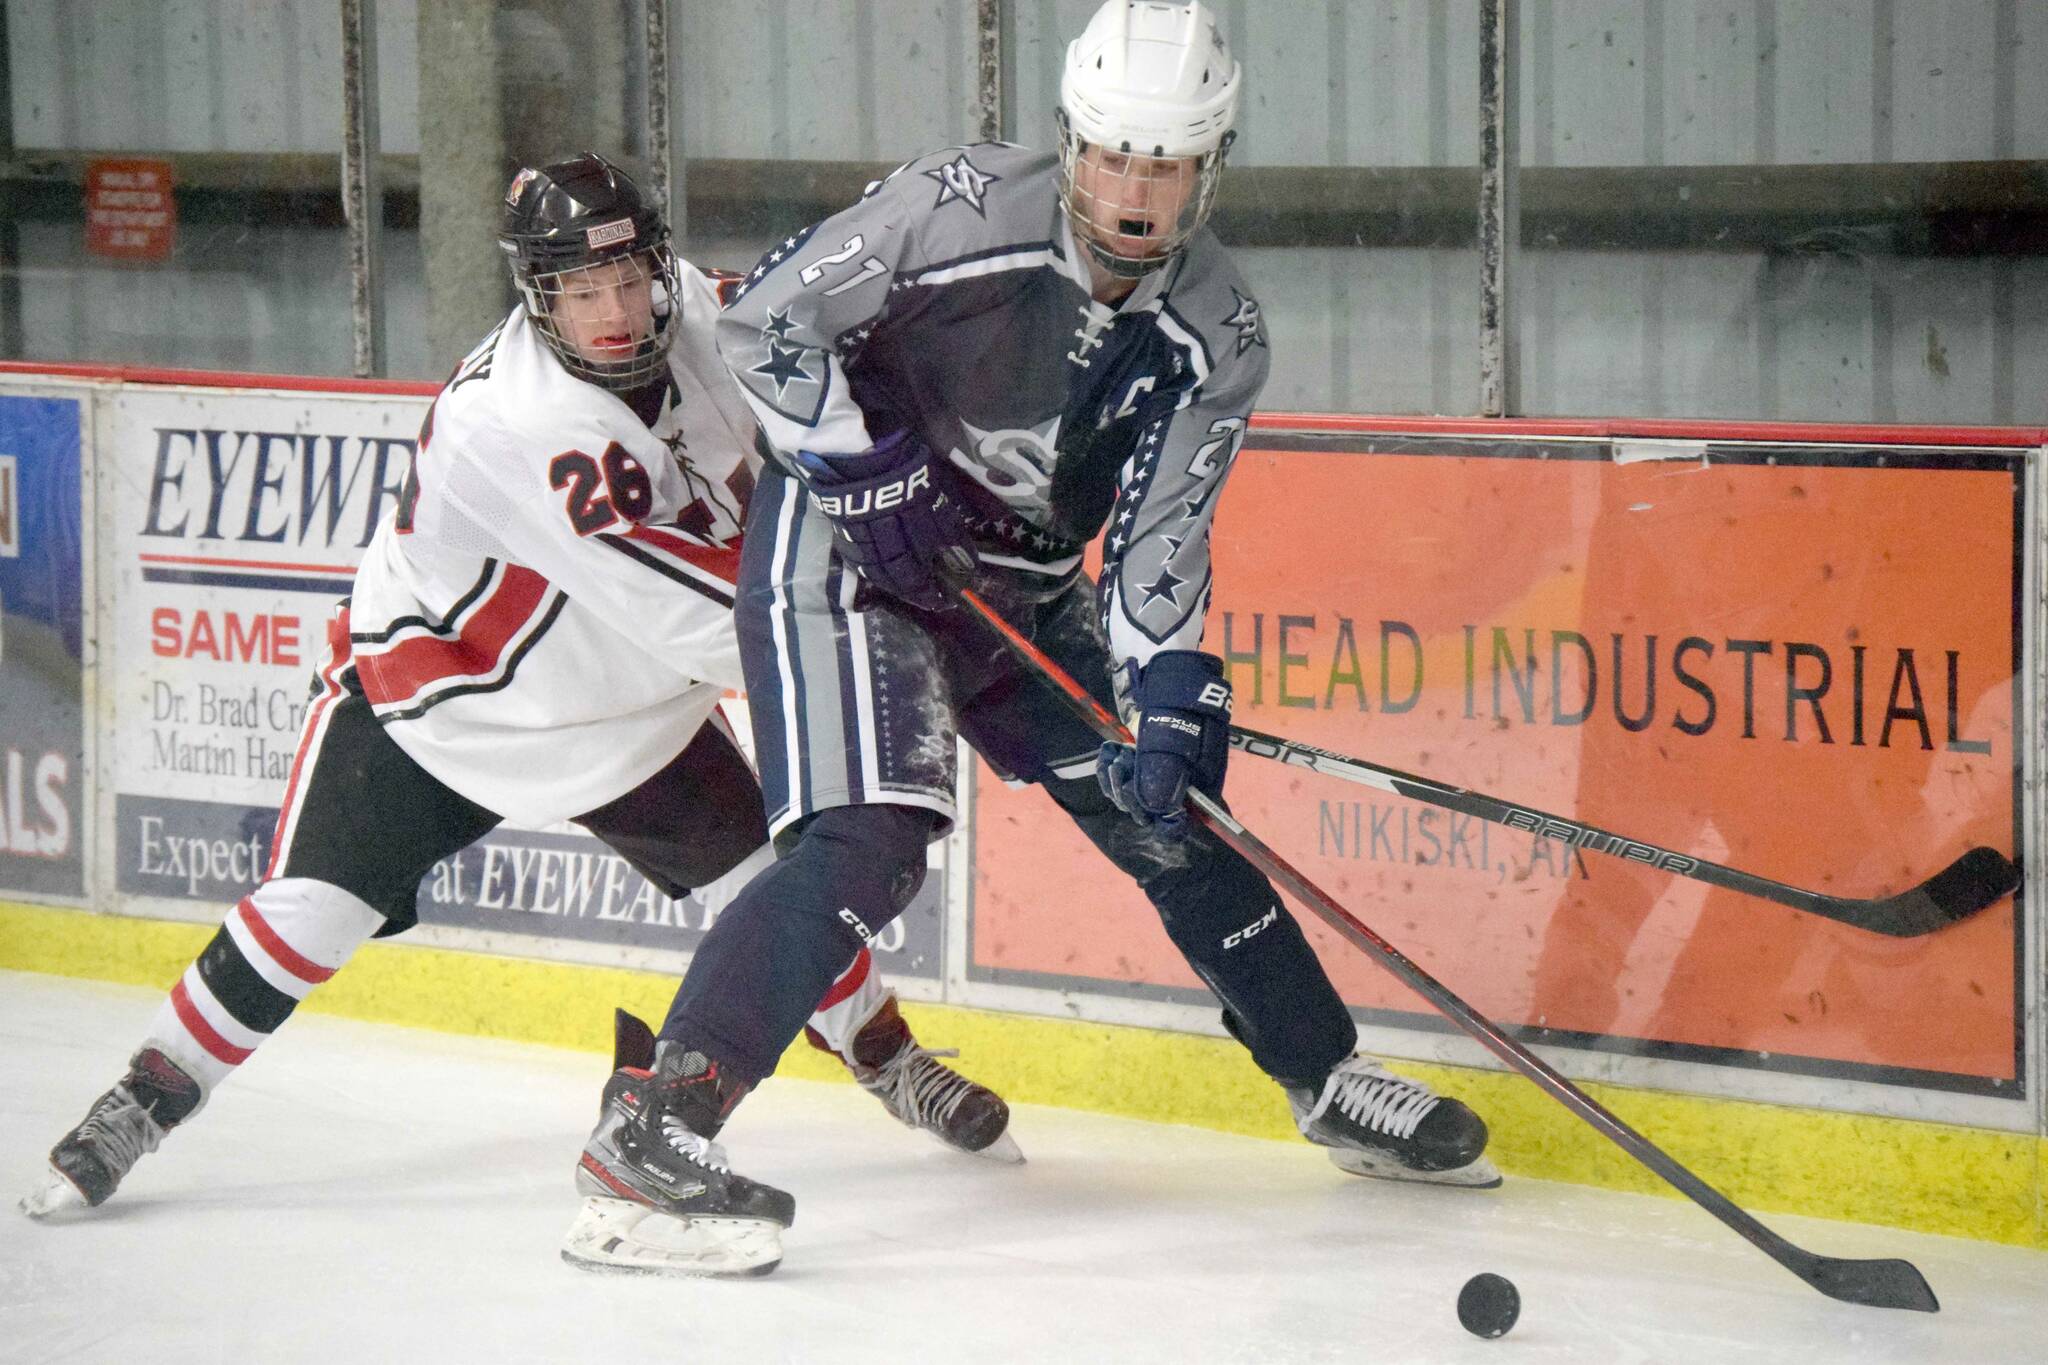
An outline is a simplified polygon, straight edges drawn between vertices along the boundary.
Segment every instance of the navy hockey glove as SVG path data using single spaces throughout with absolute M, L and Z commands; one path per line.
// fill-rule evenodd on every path
M 1229 749 L 1231 690 L 1219 657 L 1195 651 L 1161 651 L 1141 670 L 1134 660 L 1124 664 L 1128 695 L 1136 709 L 1135 746 L 1105 743 L 1099 754 L 1097 779 L 1108 798 L 1142 826 L 1156 825 L 1177 838 L 1186 830 L 1185 799 L 1191 785 L 1213 795 L 1220 795 Z
M 940 576 L 962 582 L 972 578 L 975 563 L 960 501 L 947 493 L 950 474 L 916 434 L 904 429 L 882 439 L 868 451 L 853 455 L 796 452 L 796 468 L 821 511 L 832 521 L 841 552 L 868 584 L 914 605 L 937 610 L 948 604 Z

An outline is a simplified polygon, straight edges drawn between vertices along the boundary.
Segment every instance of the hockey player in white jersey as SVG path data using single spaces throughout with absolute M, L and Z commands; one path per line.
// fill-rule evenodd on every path
M 744 889 L 703 942 L 660 1034 L 754 1083 L 769 1074 L 820 989 L 908 902 L 924 872 L 925 844 L 952 825 L 957 734 L 1007 777 L 1038 784 L 1152 900 L 1170 937 L 1223 1004 L 1223 1022 L 1288 1097 L 1301 1132 L 1348 1172 L 1455 1185 L 1495 1186 L 1484 1122 L 1470 1109 L 1357 1053 L 1356 1027 L 1302 934 L 1259 872 L 1184 814 L 1186 789 L 1222 790 L 1231 694 L 1221 660 L 1199 649 L 1210 584 L 1210 520 L 1268 369 L 1267 340 L 1254 296 L 1203 222 L 1211 207 L 1241 95 L 1241 72 L 1204 5 L 1109 0 L 1066 54 L 1057 157 L 1002 143 L 945 149 L 907 163 L 844 211 L 783 241 L 760 261 L 718 323 L 719 347 L 774 449 L 751 506 L 736 609 L 764 793 L 783 858 Z M 949 606 L 944 579 L 962 579 L 1046 653 L 1130 718 L 1136 746 L 1101 746 L 965 612 Z M 1081 571 L 1084 549 L 1107 526 L 1099 586 Z
M 754 483 L 754 420 L 715 356 L 716 286 L 672 254 L 660 213 L 607 161 L 588 153 L 514 178 L 501 237 L 522 302 L 464 361 L 430 408 L 399 508 L 373 535 L 349 597 L 336 608 L 264 877 L 176 984 L 123 1078 L 52 1151 L 49 1176 L 22 1204 L 31 1215 L 104 1202 L 138 1159 L 181 1123 L 366 939 L 410 927 L 423 873 L 508 818 L 535 825 L 572 819 L 605 841 L 666 894 L 679 897 L 769 853 L 757 780 L 715 707 L 742 679 L 731 614 L 744 506 Z M 794 1205 L 787 1195 L 730 1173 L 712 1139 L 741 1086 L 695 1057 L 656 1047 L 645 1026 L 619 1015 L 617 1071 L 577 1177 L 590 1200 L 563 1254 L 582 1263 L 714 1273 L 769 1269 Z M 1015 1159 L 1003 1102 L 920 1049 L 865 952 L 813 995 L 810 1038 L 839 1057 L 897 1118 L 962 1149 Z M 681 1214 L 711 1221 L 721 1234 L 708 1240 Z

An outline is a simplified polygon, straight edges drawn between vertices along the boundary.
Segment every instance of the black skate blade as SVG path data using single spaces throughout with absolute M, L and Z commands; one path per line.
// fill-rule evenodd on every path
M 1812 1256 L 1808 1264 L 1796 1269 L 1802 1279 L 1827 1296 L 1858 1305 L 1926 1312 L 1939 1312 L 1939 1302 L 1924 1276 L 1910 1262 L 1895 1258 L 1856 1260 Z
M 615 1008 L 613 1071 L 628 1068 L 640 1070 L 652 1070 L 656 1047 L 655 1037 L 648 1025 L 622 1008 Z

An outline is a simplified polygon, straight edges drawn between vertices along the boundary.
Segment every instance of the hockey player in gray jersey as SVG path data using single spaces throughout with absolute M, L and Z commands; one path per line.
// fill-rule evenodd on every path
M 1349 1172 L 1454 1184 L 1498 1184 L 1477 1114 L 1356 1054 L 1356 1028 L 1302 934 L 1261 875 L 1184 815 L 1186 787 L 1221 790 L 1231 693 L 1220 660 L 1198 649 L 1210 583 L 1210 520 L 1269 365 L 1257 302 L 1204 222 L 1212 203 L 1240 94 L 1240 72 L 1204 6 L 1109 0 L 1067 54 L 1056 157 L 1001 143 L 943 150 L 907 163 L 847 209 L 769 250 L 718 324 L 720 352 L 758 416 L 771 457 L 750 510 L 736 612 L 765 796 L 782 859 L 755 879 L 706 936 L 662 1034 L 753 1084 L 768 1075 L 826 982 L 909 901 L 924 873 L 925 845 L 953 823 L 956 733 L 1009 777 L 1039 784 L 1154 902 L 1174 943 L 1222 1001 L 1224 1023 L 1286 1092 L 1302 1132 Z M 961 579 L 1134 724 L 1136 745 L 1101 747 L 963 611 L 949 607 L 941 576 Z M 1107 526 L 1103 570 L 1093 591 L 1081 567 L 1083 549 Z

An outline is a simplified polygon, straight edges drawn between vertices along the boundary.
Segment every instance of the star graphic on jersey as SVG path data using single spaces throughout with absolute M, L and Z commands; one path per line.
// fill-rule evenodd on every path
M 1178 590 L 1186 585 L 1188 581 L 1172 573 L 1171 568 L 1163 566 L 1159 577 L 1151 584 L 1144 586 L 1145 599 L 1144 606 L 1148 606 L 1163 595 L 1173 607 L 1179 608 Z
M 979 216 L 986 217 L 984 201 L 988 186 L 1004 178 L 981 171 L 971 163 L 963 151 L 955 160 L 945 165 L 921 173 L 939 183 L 940 189 L 935 208 L 957 200 L 968 204 Z
M 782 399 L 789 384 L 799 382 L 809 383 L 815 380 L 802 365 L 803 347 L 785 347 L 772 340 L 768 342 L 769 360 L 751 369 L 750 373 L 765 375 L 775 383 L 777 400 Z
M 786 340 L 795 326 L 790 317 L 790 309 L 779 310 L 770 310 L 762 330 L 778 340 Z
M 1230 326 L 1237 330 L 1236 353 L 1241 355 L 1253 345 L 1265 346 L 1260 310 L 1256 302 L 1239 291 L 1233 285 L 1232 293 L 1237 305 L 1235 311 L 1223 321 L 1223 325 Z

